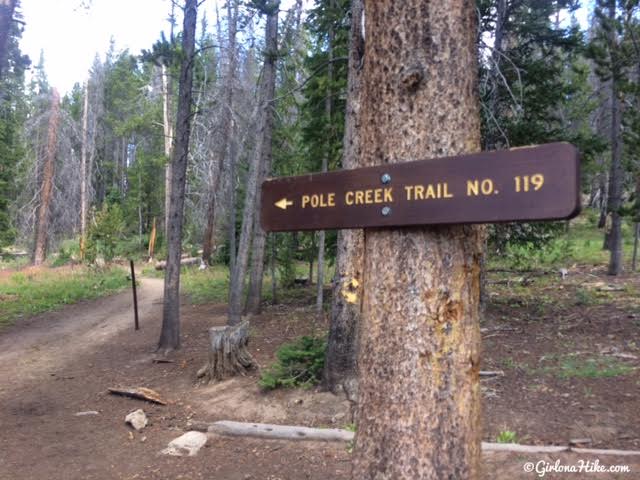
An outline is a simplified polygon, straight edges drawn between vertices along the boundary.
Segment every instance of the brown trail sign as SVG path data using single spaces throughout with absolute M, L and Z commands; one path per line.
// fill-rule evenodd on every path
M 381 227 L 438 224 L 488 223 L 514 221 L 553 220 L 572 218 L 579 213 L 579 154 L 575 147 L 566 143 L 552 143 L 545 145 L 364 168 L 268 180 L 263 183 L 261 219 L 264 231 L 281 231 Z

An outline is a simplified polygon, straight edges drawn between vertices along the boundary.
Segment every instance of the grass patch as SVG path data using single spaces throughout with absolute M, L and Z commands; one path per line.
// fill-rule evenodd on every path
M 181 274 L 181 286 L 182 292 L 188 295 L 194 304 L 215 303 L 226 302 L 228 298 L 229 272 L 226 266 L 215 265 L 204 270 L 200 270 L 196 267 L 184 268 Z
M 64 305 L 74 303 L 84 299 L 92 299 L 111 294 L 129 285 L 127 274 L 123 269 L 116 267 L 104 269 L 93 269 L 82 267 L 71 269 L 43 269 L 36 272 L 26 273 L 18 272 L 0 281 L 0 327 L 12 324 L 15 320 L 58 308 Z
M 561 378 L 600 378 L 613 377 L 627 374 L 633 371 L 634 369 L 614 359 L 606 357 L 599 357 L 583 359 L 576 357 L 568 357 L 562 360 L 556 373 Z

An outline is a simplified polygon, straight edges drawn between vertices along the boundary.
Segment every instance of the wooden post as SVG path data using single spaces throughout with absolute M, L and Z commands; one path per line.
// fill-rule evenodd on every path
M 132 285 L 133 296 L 134 306 L 134 311 L 135 331 L 139 330 L 138 302 L 137 301 L 137 291 L 134 266 L 134 261 L 130 259 L 130 265 Z
M 466 226 L 366 229 L 361 328 L 358 359 L 360 375 L 353 480 L 430 480 L 441 479 L 474 480 L 480 477 L 481 439 L 479 369 L 480 365 L 479 298 L 479 276 L 483 237 L 483 228 Z M 480 150 L 480 126 L 477 84 L 476 13 L 474 0 L 411 1 L 365 0 L 365 51 L 362 75 L 360 143 L 362 165 L 394 164 L 414 158 L 441 157 Z

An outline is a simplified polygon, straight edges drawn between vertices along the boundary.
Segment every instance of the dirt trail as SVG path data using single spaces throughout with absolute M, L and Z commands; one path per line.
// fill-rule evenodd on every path
M 111 337 L 128 328 L 133 329 L 133 304 L 131 291 L 127 290 L 118 294 L 91 301 L 80 302 L 57 311 L 44 313 L 18 323 L 0 333 L 0 365 L 11 365 L 11 368 L 0 369 L 0 398 L 5 390 L 18 388 L 23 383 L 47 376 L 64 367 L 80 355 L 88 353 L 107 342 Z M 138 289 L 139 311 L 141 322 L 149 321 L 153 318 L 159 318 L 163 293 L 163 279 L 143 279 Z

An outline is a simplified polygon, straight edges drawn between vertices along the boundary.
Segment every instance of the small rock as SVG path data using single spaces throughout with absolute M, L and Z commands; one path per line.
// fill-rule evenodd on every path
M 191 431 L 173 440 L 169 443 L 167 448 L 161 451 L 161 454 L 176 456 L 195 456 L 198 452 L 206 443 L 208 438 L 207 435 L 201 432 Z
M 99 415 L 99 412 L 97 411 L 81 411 L 83 412 L 78 412 L 73 415 L 75 416 L 86 416 Z
M 125 422 L 133 427 L 137 431 L 141 430 L 147 426 L 148 420 L 146 415 L 142 409 L 138 409 L 128 414 L 125 418 Z

